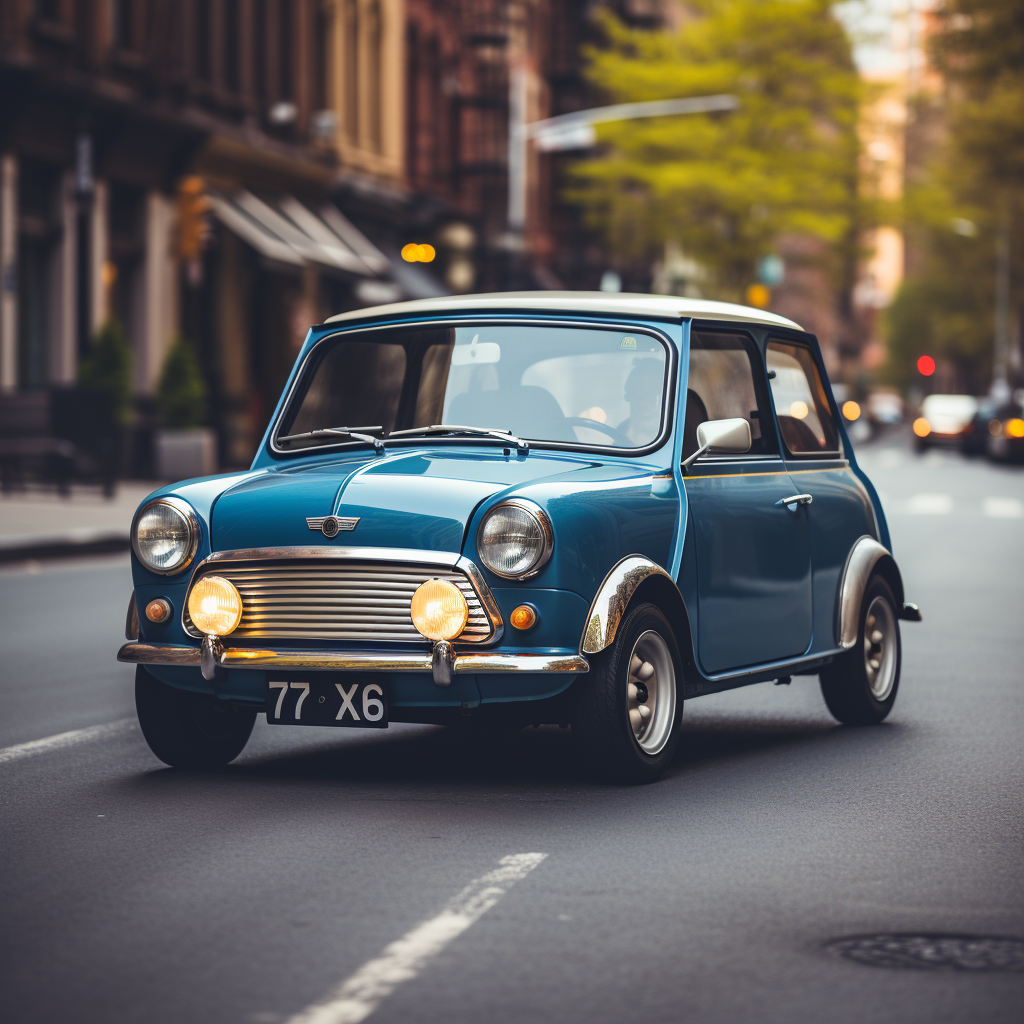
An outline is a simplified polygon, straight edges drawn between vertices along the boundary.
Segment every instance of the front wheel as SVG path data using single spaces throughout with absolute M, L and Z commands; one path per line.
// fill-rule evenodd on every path
M 631 783 L 655 781 L 670 765 L 678 743 L 682 708 L 680 682 L 682 675 L 679 653 L 673 630 L 662 612 L 654 604 L 640 604 L 626 614 L 610 647 L 591 658 L 591 670 L 578 680 L 572 719 L 573 734 L 584 763 L 591 774 L 608 781 Z
M 890 587 L 881 577 L 875 576 L 868 583 L 860 611 L 858 636 L 856 645 L 820 673 L 820 680 L 823 696 L 830 711 L 837 720 L 847 725 L 866 725 L 880 723 L 888 715 L 895 701 L 899 684 L 901 665 L 901 642 L 895 603 Z
M 239 707 L 211 696 L 176 689 L 159 681 L 142 666 L 138 666 L 136 673 L 136 706 L 141 730 L 153 753 L 168 766 L 182 768 L 211 768 L 225 766 L 241 753 L 253 729 L 257 711 Z

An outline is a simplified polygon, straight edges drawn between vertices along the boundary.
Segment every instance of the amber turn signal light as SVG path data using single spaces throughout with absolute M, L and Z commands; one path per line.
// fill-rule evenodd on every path
M 538 617 L 537 610 L 532 606 L 528 604 L 523 604 L 515 608 L 511 613 L 509 619 L 512 626 L 518 630 L 525 631 L 530 629 L 536 624 Z
M 923 417 L 918 417 L 913 423 L 912 428 L 915 435 L 922 438 L 927 437 L 931 432 L 931 428 L 927 419 Z
M 146 617 L 149 621 L 157 624 L 165 622 L 170 618 L 172 609 L 168 600 L 164 598 L 155 598 L 146 605 L 145 612 Z

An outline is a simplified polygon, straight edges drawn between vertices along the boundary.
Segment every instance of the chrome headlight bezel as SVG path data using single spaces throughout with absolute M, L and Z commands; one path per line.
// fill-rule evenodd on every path
M 520 581 L 531 579 L 539 573 L 551 558 L 554 541 L 553 529 L 549 518 L 543 509 L 534 502 L 519 498 L 510 498 L 497 503 L 484 515 L 477 532 L 477 551 L 480 562 L 490 571 L 501 578 Z M 527 569 L 516 573 L 509 573 L 493 566 L 487 556 L 484 538 L 486 526 L 495 514 L 506 508 L 514 508 L 525 513 L 536 525 L 540 542 L 540 553 Z
M 131 530 L 131 545 L 135 556 L 146 570 L 155 574 L 167 576 L 176 575 L 188 567 L 194 559 L 198 549 L 200 531 L 198 517 L 190 505 L 178 498 L 171 496 L 164 496 L 148 502 L 138 510 L 133 520 Z M 139 547 L 138 532 L 138 524 L 145 513 L 158 505 L 166 506 L 181 518 L 188 531 L 188 539 L 181 557 L 173 566 L 159 567 L 152 565 L 143 555 Z

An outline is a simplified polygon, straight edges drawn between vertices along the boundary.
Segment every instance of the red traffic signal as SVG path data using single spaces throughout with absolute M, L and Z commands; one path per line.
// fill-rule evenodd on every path
M 917 361 L 917 368 L 919 373 L 924 376 L 930 376 L 935 373 L 936 365 L 934 358 L 928 355 L 921 355 Z

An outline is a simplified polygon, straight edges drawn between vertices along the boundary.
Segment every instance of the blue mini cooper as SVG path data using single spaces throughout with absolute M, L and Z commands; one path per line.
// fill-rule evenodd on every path
M 134 588 L 120 660 L 137 664 L 136 701 L 141 728 L 154 753 L 168 765 L 190 767 L 226 764 L 241 752 L 260 712 L 273 724 L 384 728 L 392 721 L 481 725 L 570 724 L 580 757 L 593 774 L 619 781 L 650 781 L 664 772 L 676 752 L 684 700 L 751 683 L 817 673 L 829 711 L 844 724 L 877 724 L 893 707 L 900 676 L 900 620 L 921 618 L 905 595 L 878 495 L 856 461 L 834 403 L 816 340 L 785 318 L 740 306 L 659 296 L 543 292 L 452 297 L 384 306 L 339 315 L 310 331 L 250 471 L 162 487 L 140 506 L 132 527 Z

